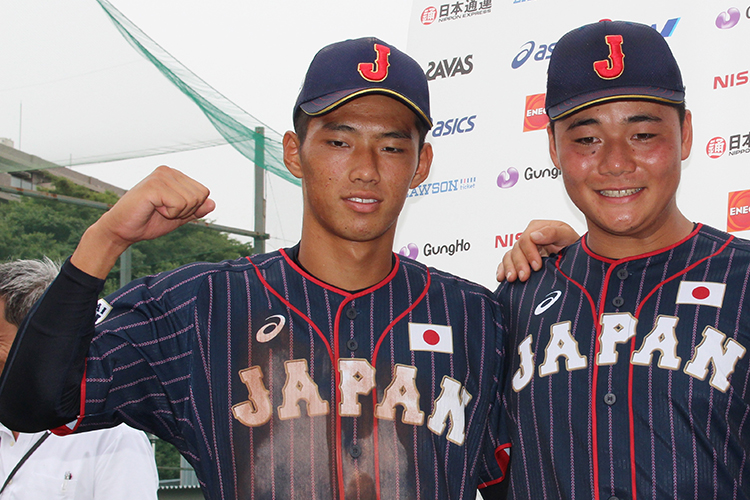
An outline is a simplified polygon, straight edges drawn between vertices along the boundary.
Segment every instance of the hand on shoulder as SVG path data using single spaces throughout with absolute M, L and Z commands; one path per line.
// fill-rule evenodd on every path
M 579 236 L 573 228 L 564 222 L 549 220 L 532 220 L 522 234 L 517 240 L 512 249 L 505 253 L 502 260 L 497 269 L 496 278 L 499 283 L 505 280 L 512 282 L 516 280 L 525 281 L 529 278 L 532 270 L 537 271 L 541 269 L 542 263 L 542 257 L 558 252 L 563 248 L 577 241 Z

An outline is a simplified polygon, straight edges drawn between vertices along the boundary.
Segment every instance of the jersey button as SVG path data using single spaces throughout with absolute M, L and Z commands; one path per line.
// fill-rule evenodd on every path
M 355 444 L 351 446 L 349 451 L 351 456 L 354 458 L 357 458 L 361 456 L 362 452 L 362 450 L 360 446 Z
M 353 307 L 349 307 L 346 311 L 346 315 L 350 320 L 354 320 L 357 316 L 358 314 L 355 308 L 352 306 Z
M 615 404 L 616 400 L 617 399 L 615 394 L 611 393 L 607 393 L 604 397 L 604 402 L 609 406 L 611 406 Z
M 357 341 L 353 339 L 349 339 L 346 344 L 347 349 L 348 349 L 353 352 L 357 350 L 358 349 L 358 345 Z
M 624 268 L 620 268 L 617 272 L 617 276 L 620 280 L 624 280 L 628 278 L 630 276 L 629 275 L 628 271 Z
M 614 306 L 619 308 L 620 307 L 624 304 L 624 300 L 623 297 L 619 296 L 613 298 L 612 303 Z
M 619 498 L 615 496 L 610 496 L 608 500 L 619 500 Z

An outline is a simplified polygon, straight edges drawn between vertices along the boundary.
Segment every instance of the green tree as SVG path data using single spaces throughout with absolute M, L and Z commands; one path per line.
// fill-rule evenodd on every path
M 0 201 L 0 261 L 47 257 L 60 262 L 72 254 L 84 231 L 102 215 L 102 210 L 50 200 L 23 197 L 18 201 Z M 235 259 L 252 254 L 252 245 L 234 240 L 227 235 L 196 224 L 188 224 L 169 234 L 155 240 L 140 242 L 132 246 L 132 276 L 136 278 L 168 270 L 196 261 L 216 262 L 228 259 Z M 49 176 L 54 188 L 47 191 L 57 194 L 110 204 L 116 203 L 118 196 L 113 192 L 99 193 L 59 177 Z M 156 441 L 156 458 L 160 479 L 179 479 L 179 454 L 173 446 L 161 440 Z M 103 294 L 108 294 L 119 288 L 119 262 L 108 277 Z

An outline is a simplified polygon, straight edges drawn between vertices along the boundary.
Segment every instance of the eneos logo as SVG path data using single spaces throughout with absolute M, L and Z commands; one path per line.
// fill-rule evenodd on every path
M 728 208 L 727 231 L 732 232 L 750 230 L 750 190 L 742 190 L 744 191 L 730 192 L 728 195 Z
M 526 96 L 526 103 L 524 117 L 523 132 L 539 130 L 545 129 L 549 121 L 545 111 L 545 98 L 546 94 L 542 93 L 543 94 L 538 94 Z
M 709 157 L 713 159 L 717 159 L 723 155 L 726 149 L 726 141 L 721 137 L 713 137 L 708 143 L 706 147 L 706 152 Z

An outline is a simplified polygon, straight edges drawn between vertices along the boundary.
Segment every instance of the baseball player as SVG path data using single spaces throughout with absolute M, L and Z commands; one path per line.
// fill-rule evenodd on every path
M 546 258 L 526 282 L 504 283 L 497 290 L 509 338 L 509 363 L 504 395 L 511 436 L 512 451 L 508 499 L 750 499 L 750 370 L 750 305 L 746 296 L 750 279 L 750 243 L 702 224 L 690 222 L 676 206 L 675 195 L 680 179 L 681 162 L 688 157 L 692 143 L 692 118 L 684 103 L 684 88 L 678 66 L 665 40 L 651 27 L 633 23 L 604 21 L 572 30 L 559 41 L 549 64 L 546 108 L 551 121 L 548 131 L 551 160 L 562 172 L 567 193 L 587 218 L 588 234 L 556 255 Z
M 336 43 L 321 50 L 311 63 L 294 109 L 295 131 L 284 134 L 284 163 L 302 182 L 304 205 L 302 239 L 296 247 L 218 264 L 198 263 L 135 281 L 97 304 L 97 295 L 117 256 L 133 242 L 158 236 L 189 220 L 206 215 L 214 206 L 203 186 L 174 170 L 162 167 L 133 189 L 86 232 L 73 256 L 24 324 L 0 388 L 0 418 L 15 429 L 30 430 L 59 426 L 57 433 L 108 427 L 122 421 L 149 431 L 174 444 L 194 467 L 207 499 L 474 499 L 480 479 L 484 484 L 500 479 L 504 472 L 493 451 L 505 442 L 497 426 L 504 340 L 494 297 L 484 288 L 392 253 L 396 221 L 408 192 L 428 177 L 433 149 L 423 141 L 431 125 L 427 82 L 420 65 L 394 47 L 373 37 Z M 32 400 L 39 411 L 32 419 L 21 408 Z

